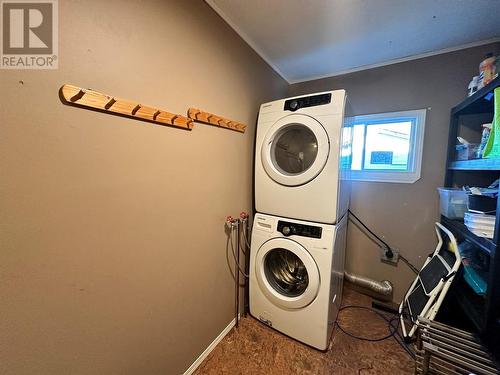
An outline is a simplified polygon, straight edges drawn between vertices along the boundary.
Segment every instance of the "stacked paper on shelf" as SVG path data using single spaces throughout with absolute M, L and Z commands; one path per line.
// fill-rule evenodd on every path
M 484 237 L 492 239 L 494 234 L 496 215 L 478 214 L 468 212 L 464 214 L 464 222 L 468 229 L 477 236 Z

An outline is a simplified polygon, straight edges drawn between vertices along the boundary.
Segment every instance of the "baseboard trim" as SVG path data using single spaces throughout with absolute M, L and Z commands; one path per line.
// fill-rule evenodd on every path
M 213 341 L 203 352 L 195 361 L 184 373 L 184 375 L 191 375 L 211 352 L 217 345 L 230 331 L 236 324 L 236 317 L 224 329 Z

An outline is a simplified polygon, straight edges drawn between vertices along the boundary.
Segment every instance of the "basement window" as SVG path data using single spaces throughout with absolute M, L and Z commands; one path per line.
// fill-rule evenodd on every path
M 426 109 L 418 110 L 355 116 L 351 129 L 352 135 L 351 176 L 352 180 L 401 183 L 413 183 L 420 179 Z

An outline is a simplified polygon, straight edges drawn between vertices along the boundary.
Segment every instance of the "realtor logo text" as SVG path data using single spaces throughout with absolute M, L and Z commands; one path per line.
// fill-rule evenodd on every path
M 0 4 L 2 25 L 0 67 L 4 69 L 57 69 L 58 65 L 57 4 L 56 0 L 31 1 L 9 0 L 2 0 Z

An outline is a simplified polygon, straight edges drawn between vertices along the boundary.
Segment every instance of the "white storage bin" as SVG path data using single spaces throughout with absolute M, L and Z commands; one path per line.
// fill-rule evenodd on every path
M 455 188 L 438 188 L 439 193 L 440 197 L 440 210 L 442 215 L 450 219 L 463 219 L 464 215 L 467 210 L 467 196 L 466 192 L 461 189 Z

